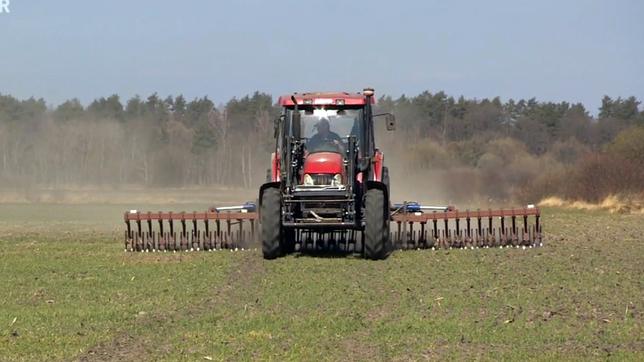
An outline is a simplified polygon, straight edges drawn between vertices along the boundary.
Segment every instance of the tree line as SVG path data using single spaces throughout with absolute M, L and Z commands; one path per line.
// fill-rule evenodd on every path
M 511 199 L 532 202 L 554 195 L 575 199 L 597 201 L 613 194 L 641 194 L 644 190 L 644 111 L 640 110 L 640 101 L 633 97 L 619 98 L 603 97 L 597 117 L 592 116 L 582 104 L 565 102 L 541 102 L 533 98 L 516 100 L 454 98 L 442 92 L 433 93 L 426 91 L 414 97 L 382 97 L 378 105 L 387 111 L 394 112 L 401 121 L 397 135 L 386 134 L 384 138 L 391 154 L 397 157 L 397 174 L 440 174 L 439 178 L 429 178 L 439 184 L 441 193 L 452 195 L 447 199 L 458 199 L 469 194 L 482 196 L 497 200 Z
M 18 99 L 9 95 L 0 95 L 0 183 L 10 187 L 33 185 L 50 187 L 143 185 L 152 187 L 224 185 L 254 188 L 263 180 L 273 145 L 273 121 L 279 114 L 279 108 L 270 94 L 256 92 L 218 105 L 206 96 L 189 100 L 181 95 L 162 98 L 155 93 L 145 98 L 137 96 L 123 101 L 117 94 L 96 99 L 85 107 L 78 99 L 72 99 L 52 108 L 42 99 Z M 535 99 L 515 100 L 454 98 L 442 92 L 424 92 L 415 96 L 380 97 L 377 103 L 378 110 L 394 112 L 398 119 L 398 132 L 385 134 L 379 126 L 377 135 L 387 156 L 397 161 L 393 167 L 398 172 L 430 173 L 441 170 L 447 179 L 457 174 L 482 186 L 476 192 L 498 198 L 532 198 L 555 193 L 589 199 L 600 197 L 607 192 L 638 191 L 634 183 L 641 181 L 644 155 L 644 114 L 636 97 L 620 98 L 604 97 L 598 114 L 595 118 L 580 103 L 542 102 Z M 574 187 L 565 188 L 562 179 L 590 182 L 582 171 L 607 162 L 621 167 L 618 172 L 622 181 L 600 181 L 611 185 L 598 185 L 596 180 L 583 192 Z M 487 189 L 485 185 L 503 183 L 502 191 Z

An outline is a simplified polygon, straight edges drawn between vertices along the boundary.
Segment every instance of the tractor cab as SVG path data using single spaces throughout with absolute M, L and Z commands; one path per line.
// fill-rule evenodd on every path
M 294 186 L 299 188 L 304 187 L 312 189 L 330 186 L 336 187 L 350 183 L 348 166 L 356 167 L 352 162 L 356 156 L 363 165 L 359 168 L 368 169 L 368 165 L 363 164 L 370 158 L 377 162 L 382 160 L 382 154 L 374 147 L 373 118 L 381 115 L 373 115 L 371 106 L 375 103 L 372 90 L 366 89 L 364 93 L 306 93 L 280 97 L 279 103 L 283 108 L 283 112 L 276 126 L 277 149 L 275 155 L 278 160 L 283 152 L 282 146 L 288 147 L 288 141 L 295 141 L 303 163 L 296 173 Z M 372 168 L 376 181 L 381 177 L 382 164 L 380 162 Z M 389 129 L 393 129 L 393 116 L 389 114 L 381 114 L 387 116 Z M 273 182 L 281 179 L 279 172 L 274 172 Z M 352 175 L 362 178 L 360 170 Z
M 304 163 L 297 188 L 318 189 L 327 189 L 332 188 L 345 189 L 347 181 L 347 171 L 344 166 L 347 161 L 349 145 L 351 138 L 355 139 L 355 146 L 359 148 L 359 137 L 363 111 L 359 109 L 352 109 L 317 107 L 299 110 L 301 126 L 302 137 L 300 138 L 304 154 Z

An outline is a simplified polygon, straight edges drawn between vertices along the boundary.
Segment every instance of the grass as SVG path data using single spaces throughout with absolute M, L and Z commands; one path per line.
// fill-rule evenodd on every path
M 370 262 L 355 258 L 291 256 L 271 262 L 263 261 L 259 251 L 162 254 L 125 254 L 121 242 L 121 213 L 126 206 L 72 205 L 1 205 L 0 212 L 0 354 L 2 360 L 238 360 L 258 359 L 291 360 L 509 359 L 513 360 L 592 359 L 642 360 L 644 353 L 642 326 L 644 255 L 644 216 L 554 209 L 545 210 L 546 247 L 531 250 L 501 249 L 396 252 L 385 262 Z M 186 209 L 203 209 L 203 205 L 187 205 Z M 164 209 L 156 204 L 149 209 Z

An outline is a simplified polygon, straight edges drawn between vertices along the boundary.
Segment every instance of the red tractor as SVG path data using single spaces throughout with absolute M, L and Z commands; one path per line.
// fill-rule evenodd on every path
M 334 235 L 347 232 L 361 236 L 364 257 L 370 259 L 385 259 L 392 248 L 389 229 L 390 221 L 390 203 L 388 170 L 384 165 L 384 154 L 375 146 L 374 133 L 374 119 L 379 116 L 385 116 L 388 131 L 395 129 L 395 118 L 390 113 L 374 114 L 372 107 L 375 102 L 373 89 L 367 88 L 361 93 L 302 93 L 279 97 L 282 113 L 275 125 L 275 152 L 271 155 L 272 163 L 267 182 L 261 186 L 259 193 L 260 235 L 264 258 L 272 259 L 294 251 L 297 238 L 313 231 L 317 235 Z

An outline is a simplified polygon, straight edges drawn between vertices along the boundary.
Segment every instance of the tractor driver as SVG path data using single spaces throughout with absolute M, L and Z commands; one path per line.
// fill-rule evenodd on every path
M 315 126 L 318 132 L 308 140 L 307 144 L 307 148 L 310 152 L 317 151 L 321 151 L 324 145 L 333 145 L 335 149 L 340 150 L 340 146 L 342 142 L 341 137 L 337 133 L 330 131 L 330 124 L 328 118 L 322 118 Z

